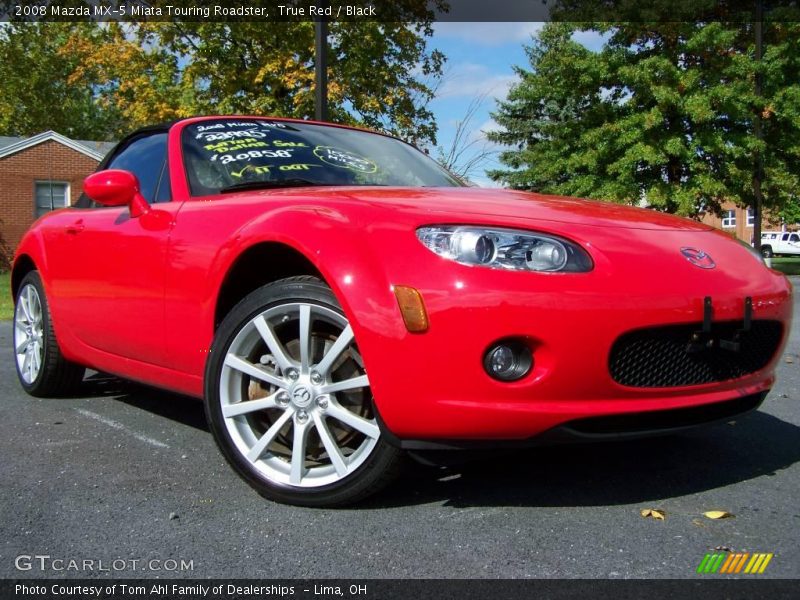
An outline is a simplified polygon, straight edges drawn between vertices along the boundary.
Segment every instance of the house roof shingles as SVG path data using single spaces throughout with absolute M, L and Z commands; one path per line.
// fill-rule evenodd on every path
M 75 140 L 66 138 L 71 142 L 82 147 L 90 153 L 101 156 L 105 156 L 116 144 L 116 142 L 109 142 L 86 140 Z M 24 137 L 4 136 L 0 136 L 0 154 L 2 154 L 4 149 L 14 146 L 32 138 L 40 136 L 44 134 L 37 134 L 36 136 Z M 44 132 L 54 134 L 58 137 L 49 137 L 48 139 L 55 139 L 57 142 L 59 136 L 53 132 Z

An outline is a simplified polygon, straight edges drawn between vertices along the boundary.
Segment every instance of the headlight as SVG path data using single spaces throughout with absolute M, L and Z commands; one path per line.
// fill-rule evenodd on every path
M 493 268 L 524 271 L 551 272 L 587 272 L 592 269 L 593 263 L 587 252 L 576 244 L 560 237 L 518 230 L 469 226 L 434 226 L 418 228 L 417 238 L 429 249 L 440 256 L 468 265 L 478 265 Z

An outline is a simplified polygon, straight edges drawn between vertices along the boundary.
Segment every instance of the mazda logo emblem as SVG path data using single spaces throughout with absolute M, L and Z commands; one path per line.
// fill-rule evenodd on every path
M 712 258 L 702 250 L 690 247 L 683 247 L 680 251 L 683 256 L 691 263 L 699 268 L 708 269 L 715 268 L 716 264 Z
M 304 403 L 309 401 L 311 397 L 310 392 L 305 388 L 301 387 L 296 389 L 293 394 L 294 400 L 299 403 Z

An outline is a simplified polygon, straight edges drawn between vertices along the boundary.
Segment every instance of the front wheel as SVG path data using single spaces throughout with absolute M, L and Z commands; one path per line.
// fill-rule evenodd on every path
M 263 286 L 242 300 L 222 322 L 214 341 L 206 372 L 205 395 L 206 412 L 214 437 L 226 459 L 251 486 L 264 496 L 281 502 L 307 506 L 333 506 L 351 503 L 377 491 L 392 479 L 400 467 L 402 452 L 386 442 L 378 423 L 367 374 L 350 325 L 330 289 L 314 277 L 294 277 Z

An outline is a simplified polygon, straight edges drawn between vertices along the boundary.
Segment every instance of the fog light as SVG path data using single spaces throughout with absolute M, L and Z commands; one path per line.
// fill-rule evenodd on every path
M 514 381 L 520 379 L 529 373 L 533 364 L 533 359 L 530 349 L 524 343 L 514 340 L 506 340 L 496 344 L 489 348 L 484 357 L 484 368 L 491 377 L 503 381 Z

